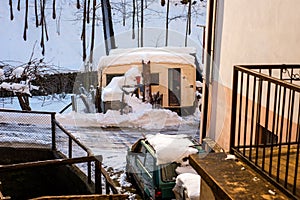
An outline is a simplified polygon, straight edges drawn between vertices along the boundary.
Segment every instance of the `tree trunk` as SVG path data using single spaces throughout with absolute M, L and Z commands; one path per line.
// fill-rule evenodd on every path
M 21 107 L 22 110 L 31 111 L 31 108 L 29 104 L 29 100 L 27 95 L 20 93 L 16 93 L 17 97 L 18 97 L 19 103 Z

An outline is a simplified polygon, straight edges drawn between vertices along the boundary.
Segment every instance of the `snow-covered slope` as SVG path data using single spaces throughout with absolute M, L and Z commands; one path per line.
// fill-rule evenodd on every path
M 46 44 L 45 55 L 45 61 L 52 64 L 65 68 L 76 70 L 80 69 L 83 64 L 82 58 L 81 29 L 82 24 L 80 19 L 75 20 L 80 14 L 76 7 L 76 1 L 56 1 L 57 14 L 57 18 L 53 21 L 51 7 L 52 1 L 47 1 L 46 18 L 49 40 Z M 34 50 L 34 58 L 42 58 L 40 45 L 41 27 L 36 28 L 35 25 L 33 1 L 29 1 L 30 5 L 29 10 L 27 41 L 23 41 L 23 32 L 25 11 L 24 13 L 25 2 L 21 1 L 21 10 L 17 11 L 17 0 L 13 1 L 14 20 L 10 21 L 9 5 L 7 1 L 0 1 L 0 21 L 1 27 L 6 27 L 0 29 L 0 42 L 2 47 L 0 50 L 0 61 L 17 61 L 13 64 L 28 62 Z M 163 8 L 158 0 L 147 0 L 147 7 L 144 11 L 145 16 L 144 27 L 144 46 L 153 46 L 151 47 L 165 46 L 165 20 L 166 4 Z M 116 44 L 118 48 L 138 47 L 138 32 L 136 26 L 135 33 L 135 39 L 132 39 L 132 20 L 131 15 L 132 5 L 129 3 L 124 7 L 126 11 L 125 15 L 126 17 L 125 26 L 122 25 L 122 21 L 121 4 L 119 0 L 111 0 L 113 16 Z M 168 45 L 173 46 L 184 46 L 185 38 L 185 34 L 187 6 L 182 4 L 177 0 L 171 1 L 169 25 L 169 39 Z M 193 15 L 192 24 L 192 32 L 187 45 L 197 47 L 200 56 L 201 51 L 202 37 L 202 29 L 196 26 L 205 22 L 205 9 L 201 1 L 197 1 L 193 10 L 200 14 Z M 105 49 L 103 41 L 102 21 L 97 22 L 94 60 L 96 66 L 100 57 L 105 54 Z M 87 36 L 88 49 L 90 40 Z M 90 24 L 86 29 L 90 32 Z M 101 12 L 97 14 L 101 17 Z

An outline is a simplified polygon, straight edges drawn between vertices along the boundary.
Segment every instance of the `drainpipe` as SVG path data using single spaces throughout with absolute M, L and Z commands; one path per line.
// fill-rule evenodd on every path
M 215 28 L 216 8 L 217 0 L 209 0 L 208 3 L 208 12 L 206 34 L 206 42 L 205 69 L 205 74 L 204 95 L 203 106 L 202 120 L 201 141 L 202 139 L 206 138 L 207 128 L 208 116 L 208 112 L 209 90 L 209 86 L 211 74 L 211 72 L 214 54 L 213 50 L 214 40 Z

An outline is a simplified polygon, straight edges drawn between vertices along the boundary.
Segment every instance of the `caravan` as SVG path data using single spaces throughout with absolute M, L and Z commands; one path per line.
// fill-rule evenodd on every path
M 168 47 L 162 48 L 145 48 L 117 49 L 112 50 L 108 56 L 101 57 L 98 67 L 99 87 L 104 88 L 111 82 L 114 77 L 124 76 L 126 72 L 133 68 L 137 68 L 140 72 L 141 76 L 136 75 L 136 94 L 144 100 L 163 108 L 166 108 L 176 112 L 181 115 L 191 114 L 195 108 L 196 77 L 197 69 L 196 70 L 197 62 L 195 56 L 196 49 L 185 47 L 172 48 Z M 121 100 L 115 101 L 116 100 L 110 101 L 101 99 L 102 107 L 104 112 L 108 109 L 113 109 L 114 107 L 121 108 L 116 104 L 122 104 Z M 124 83 L 123 87 L 131 87 Z

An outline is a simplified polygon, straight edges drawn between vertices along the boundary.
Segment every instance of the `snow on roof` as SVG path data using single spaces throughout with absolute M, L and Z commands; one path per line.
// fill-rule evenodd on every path
M 190 65 L 195 66 L 195 57 L 189 54 L 194 52 L 193 48 L 184 48 L 186 47 L 178 48 L 155 48 L 145 47 L 143 48 L 119 49 L 112 50 L 110 55 L 106 56 L 102 56 L 99 61 L 98 68 L 99 70 L 105 67 L 112 66 L 117 66 L 131 64 L 138 64 L 143 62 L 141 61 L 149 61 L 153 63 L 163 63 L 182 64 L 186 64 Z
M 174 162 L 181 163 L 184 161 L 182 159 L 189 156 L 189 155 L 198 153 L 198 149 L 191 147 L 195 144 L 190 140 L 190 137 L 184 134 L 173 135 L 169 135 L 158 133 L 155 135 L 150 134 L 146 136 L 146 137 L 150 145 L 154 148 L 156 153 L 157 165 L 170 163 Z

